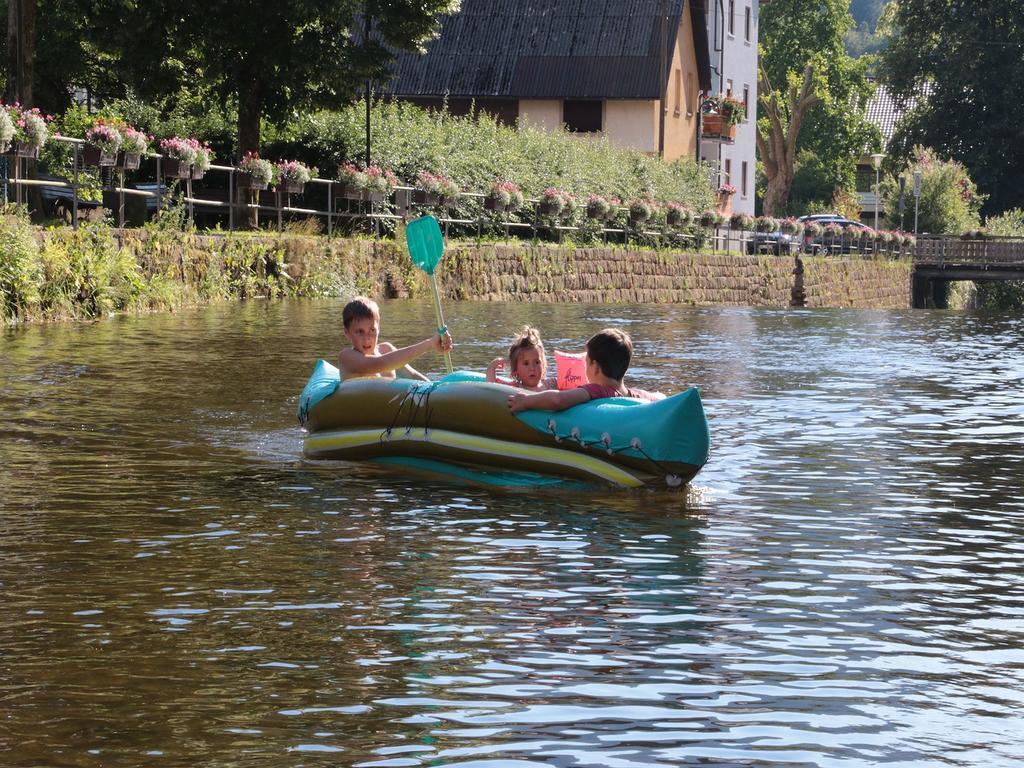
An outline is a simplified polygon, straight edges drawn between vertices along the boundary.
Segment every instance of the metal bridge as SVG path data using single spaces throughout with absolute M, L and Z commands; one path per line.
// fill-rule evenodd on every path
M 914 267 L 912 277 L 912 307 L 917 308 L 947 308 L 949 283 L 955 281 L 1024 281 L 1024 238 L 995 238 L 985 237 L 953 239 L 946 237 L 923 237 L 918 239 L 914 253 Z

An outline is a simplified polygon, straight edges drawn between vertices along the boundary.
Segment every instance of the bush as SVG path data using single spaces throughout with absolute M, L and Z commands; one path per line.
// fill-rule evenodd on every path
M 485 112 L 476 117 L 454 117 L 443 112 L 429 112 L 404 102 L 376 101 L 371 108 L 373 162 L 392 170 L 408 184 L 422 171 L 445 176 L 467 191 L 488 192 L 495 178 L 513 180 L 528 198 L 539 198 L 548 186 L 572 193 L 581 200 L 592 194 L 626 199 L 647 198 L 678 201 L 697 211 L 714 205 L 714 194 L 703 170 L 690 158 L 669 163 L 636 150 L 616 148 L 605 137 L 583 140 L 569 132 L 547 132 L 537 128 L 501 126 Z M 330 112 L 318 112 L 298 117 L 288 135 L 281 135 L 273 151 L 321 165 L 365 158 L 365 103 Z M 459 206 L 472 215 L 472 202 L 462 199 Z
M 978 229 L 980 224 L 979 212 L 986 197 L 979 194 L 965 167 L 959 162 L 939 159 L 932 150 L 920 146 L 915 148 L 911 159 L 900 173 L 907 178 L 909 187 L 912 183 L 914 169 L 921 169 L 922 175 L 917 232 L 935 234 L 957 234 Z M 899 189 L 897 180 L 891 176 L 887 176 L 881 185 L 887 226 L 899 227 L 900 219 L 898 207 Z M 913 215 L 914 199 L 911 193 L 906 198 L 911 219 Z

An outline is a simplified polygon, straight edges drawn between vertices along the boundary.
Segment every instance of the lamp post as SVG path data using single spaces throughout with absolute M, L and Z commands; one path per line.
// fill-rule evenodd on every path
M 879 181 L 879 175 L 881 164 L 884 154 L 879 153 L 875 153 L 871 155 L 874 168 L 876 173 L 875 190 L 874 219 L 874 230 L 878 230 L 880 186 Z

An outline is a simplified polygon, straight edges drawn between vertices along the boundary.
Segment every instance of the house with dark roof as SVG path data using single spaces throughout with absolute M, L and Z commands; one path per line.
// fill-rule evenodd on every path
M 698 114 L 702 94 L 710 91 L 711 77 L 704 0 L 463 0 L 460 11 L 443 19 L 439 37 L 427 45 L 425 54 L 399 53 L 392 80 L 382 90 L 384 95 L 407 100 L 431 108 L 444 108 L 455 114 L 467 114 L 471 108 L 491 113 L 504 123 L 531 125 L 553 130 L 563 127 L 579 134 L 605 133 L 613 143 L 672 159 L 698 153 Z
M 922 100 L 927 100 L 932 91 L 931 86 L 927 83 L 918 95 L 910 98 L 905 104 L 897 103 L 885 85 L 879 83 L 871 99 L 867 102 L 865 116 L 867 121 L 877 126 L 881 134 L 883 146 L 887 148 L 900 121 L 910 111 Z M 876 205 L 881 209 L 881 200 L 878 196 L 875 185 L 877 177 L 871 155 L 867 152 L 858 160 L 857 167 L 856 189 L 860 204 L 862 220 L 873 225 Z M 909 197 L 909 189 L 905 197 Z

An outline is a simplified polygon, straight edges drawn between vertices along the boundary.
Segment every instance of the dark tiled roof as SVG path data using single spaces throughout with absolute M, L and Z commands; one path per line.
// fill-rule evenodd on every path
M 916 106 L 917 102 L 922 98 L 927 98 L 931 92 L 930 86 L 926 86 L 922 93 L 915 97 L 911 97 L 906 104 L 901 106 L 894 100 L 886 87 L 878 83 L 875 93 L 866 105 L 866 119 L 879 127 L 885 144 L 890 141 L 897 125 L 904 115 Z
M 408 97 L 492 97 L 554 99 L 559 98 L 660 98 L 666 88 L 668 60 L 661 74 L 663 40 L 670 56 L 679 30 L 685 0 L 463 0 L 461 11 L 444 20 L 439 38 L 428 45 L 426 54 L 398 53 L 393 80 L 383 92 Z M 709 54 L 704 16 L 704 0 L 689 0 L 701 88 L 710 88 Z M 660 12 L 668 16 L 666 28 L 660 23 Z

